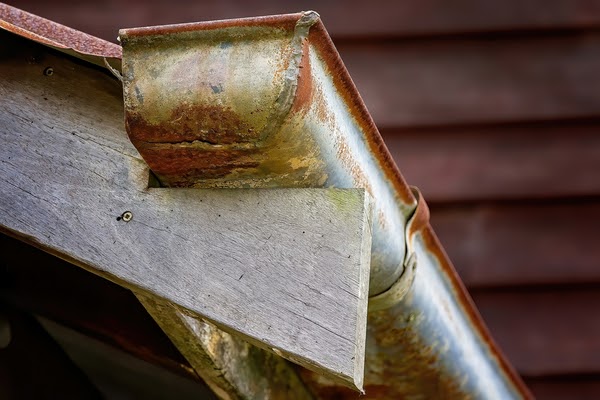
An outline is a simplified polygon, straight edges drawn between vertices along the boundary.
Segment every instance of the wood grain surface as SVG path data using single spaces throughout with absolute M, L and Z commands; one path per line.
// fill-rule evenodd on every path
M 15 307 L 59 322 L 119 350 L 124 351 L 142 360 L 176 372 L 187 378 L 199 379 L 193 369 L 132 294 L 131 291 L 18 240 L 4 235 L 0 235 L 0 300 Z

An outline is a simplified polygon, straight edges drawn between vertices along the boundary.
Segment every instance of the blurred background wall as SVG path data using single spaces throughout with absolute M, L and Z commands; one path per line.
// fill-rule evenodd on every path
M 79 0 L 7 0 L 9 4 L 114 42 L 119 28 L 284 13 L 312 9 L 319 12 L 408 184 L 420 187 L 432 209 L 432 223 L 496 340 L 539 399 L 600 398 L 600 0 L 410 0 L 396 1 L 376 0 L 276 1 L 212 0 L 191 2 L 171 0 Z

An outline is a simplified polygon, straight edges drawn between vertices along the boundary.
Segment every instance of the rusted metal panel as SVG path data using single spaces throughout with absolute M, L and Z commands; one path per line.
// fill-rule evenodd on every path
M 104 58 L 115 67 L 119 66 L 122 53 L 121 47 L 117 45 L 76 30 L 5 4 L 0 3 L 0 28 L 37 42 L 102 66 Z

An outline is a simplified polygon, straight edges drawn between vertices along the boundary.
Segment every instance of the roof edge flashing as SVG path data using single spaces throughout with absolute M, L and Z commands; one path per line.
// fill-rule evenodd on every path
M 74 29 L 5 4 L 0 3 L 0 28 L 73 56 L 103 67 L 105 58 L 113 67 L 120 68 L 120 60 L 122 56 L 121 47 L 115 44 Z

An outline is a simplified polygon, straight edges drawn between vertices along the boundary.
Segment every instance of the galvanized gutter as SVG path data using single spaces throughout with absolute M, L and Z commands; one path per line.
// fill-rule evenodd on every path
M 121 31 L 120 35 L 124 48 L 123 73 L 126 121 L 130 138 L 164 186 L 227 187 L 365 187 L 376 201 L 370 291 L 371 295 L 365 370 L 366 398 L 530 398 L 527 389 L 498 350 L 429 225 L 427 208 L 420 196 L 413 195 L 399 173 L 316 12 L 279 16 Z M 118 58 L 117 46 L 85 52 L 105 42 L 85 36 L 53 35 L 46 39 L 35 20 L 20 18 L 15 10 L 5 6 L 0 8 L 1 27 L 59 49 L 73 49 L 98 64 L 105 58 Z M 317 397 L 355 398 L 357 393 L 346 390 L 325 377 L 304 370 L 301 375 Z

